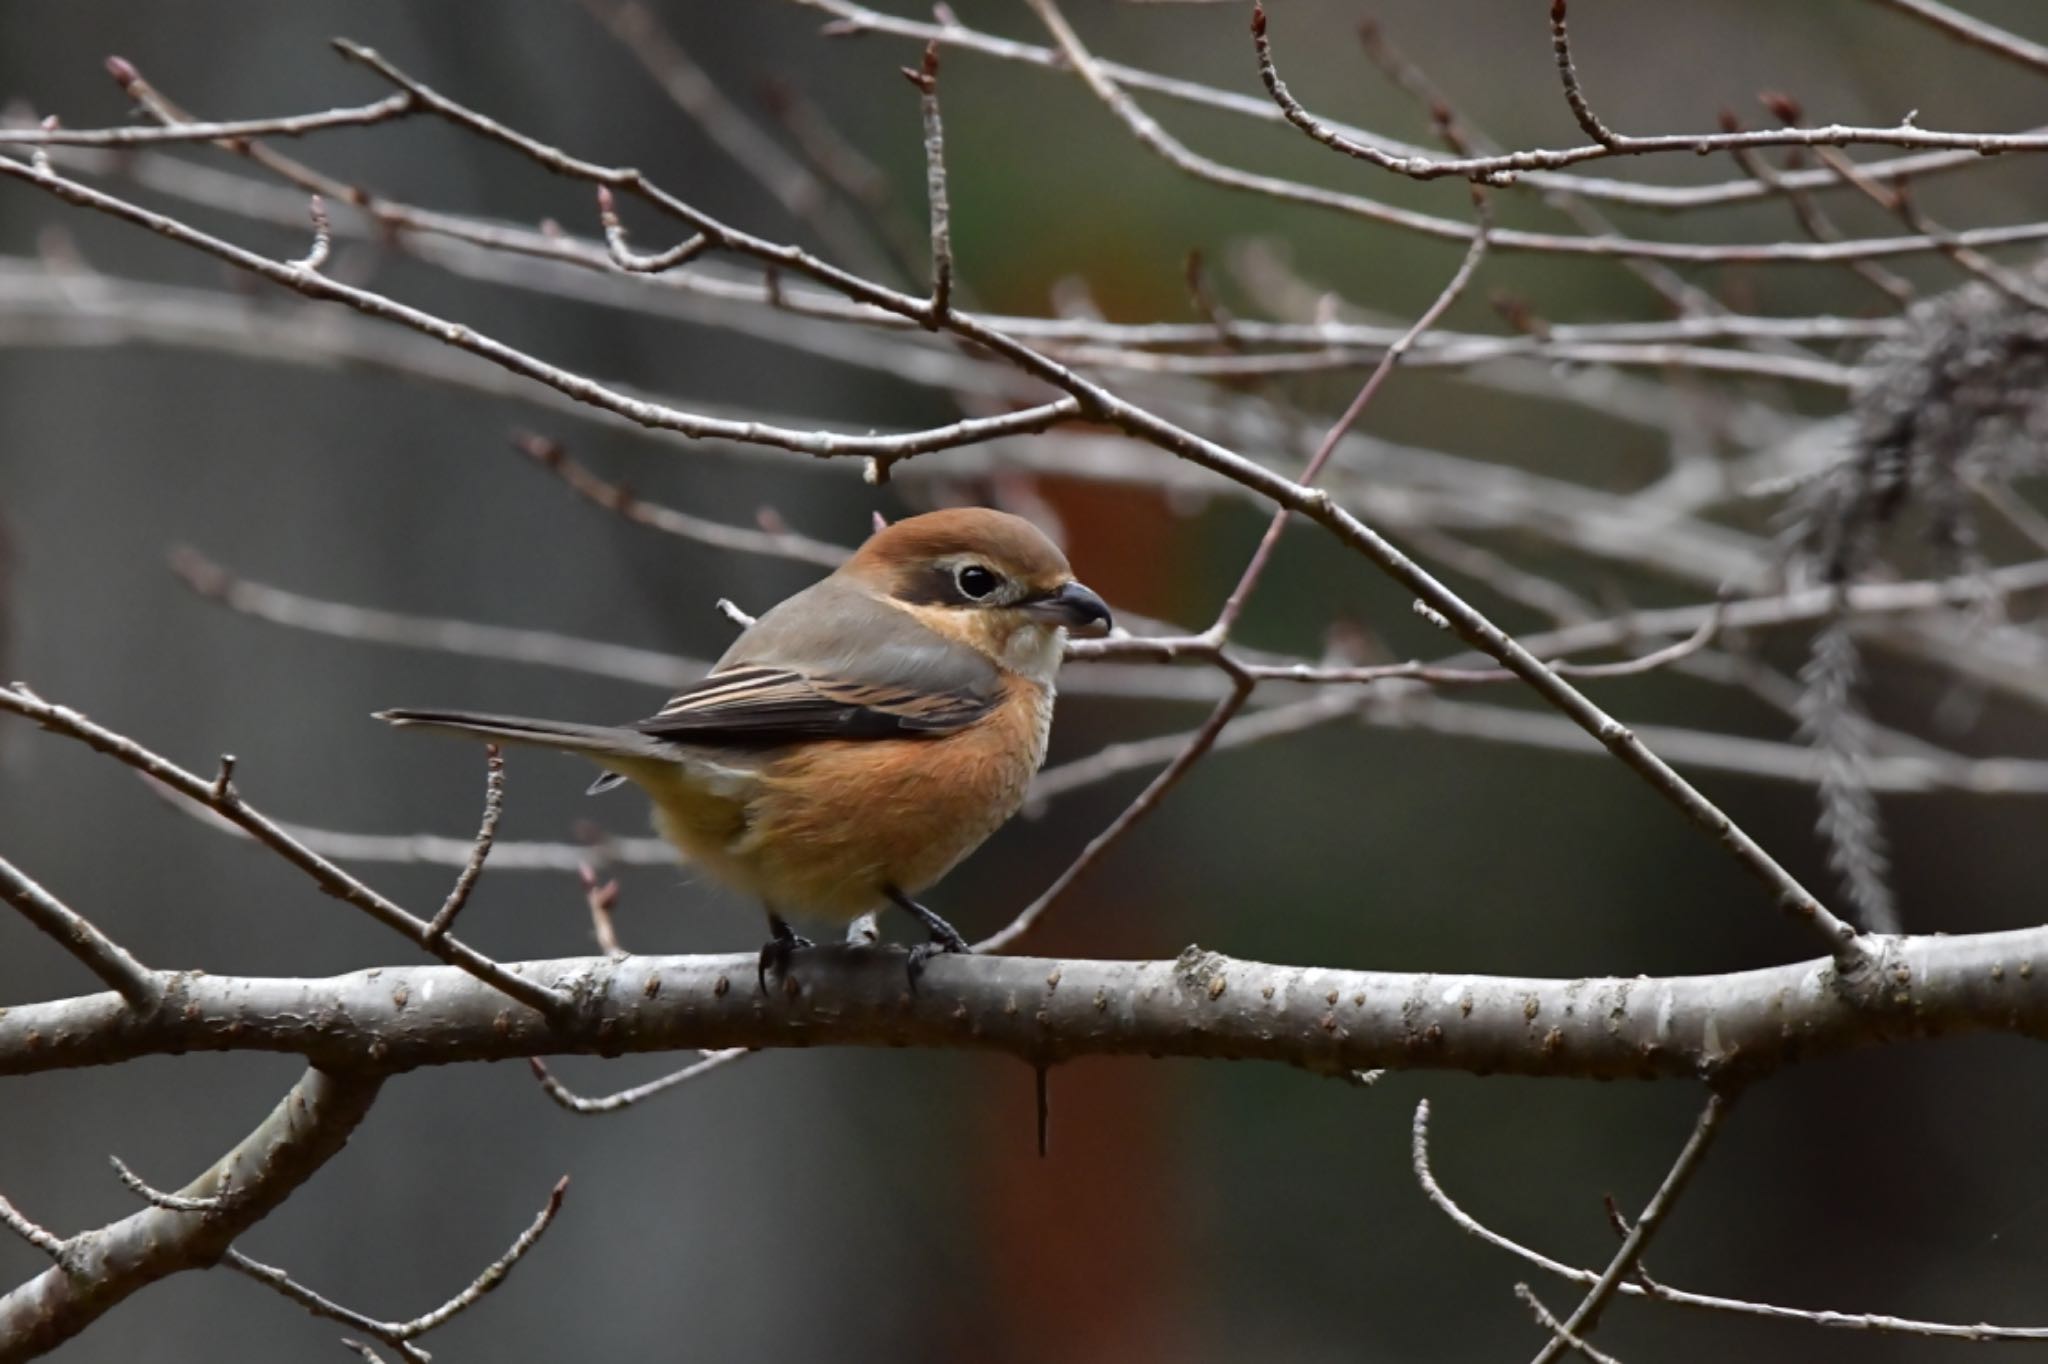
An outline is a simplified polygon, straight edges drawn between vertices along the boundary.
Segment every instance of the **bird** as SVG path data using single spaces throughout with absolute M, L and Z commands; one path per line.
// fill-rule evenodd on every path
M 631 782 L 652 798 L 656 830 L 695 868 L 762 903 L 771 934 L 759 954 L 757 982 L 765 994 L 769 972 L 785 976 L 794 952 L 814 945 L 785 918 L 845 923 L 888 904 L 904 910 L 930 935 L 908 954 L 912 989 L 933 953 L 971 950 L 954 926 L 914 898 L 940 880 L 1017 812 L 1046 753 L 1065 638 L 1109 634 L 1113 616 L 1101 597 L 1076 580 L 1064 553 L 1030 521 L 993 509 L 962 507 L 909 516 L 879 528 L 831 574 L 780 602 L 744 629 L 709 672 L 646 719 L 623 725 L 599 725 L 454 710 L 391 709 L 376 714 L 393 725 L 570 752 L 605 768 L 591 792 Z

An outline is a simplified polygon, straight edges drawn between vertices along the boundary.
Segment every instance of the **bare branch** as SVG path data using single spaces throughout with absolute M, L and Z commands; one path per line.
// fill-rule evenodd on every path
M 1620 1364 L 1615 1358 L 1597 1349 L 1571 1333 L 1565 1325 L 1541 1301 L 1526 1283 L 1517 1283 L 1514 1288 L 1517 1298 L 1529 1307 L 1538 1325 L 1588 1360 L 1590 1364 Z
M 1055 72 L 1070 70 L 1059 51 L 992 35 L 951 20 L 936 24 L 898 17 L 846 0 L 793 0 L 804 7 L 832 15 L 837 33 L 885 33 L 923 43 L 936 38 L 945 46 Z M 1672 211 L 1759 200 L 1770 196 L 1772 188 L 1750 179 L 1691 186 L 1655 185 L 1535 169 L 1518 173 L 1521 182 L 1551 192 Z M 1113 62 L 1103 62 L 1102 68 L 1118 85 L 1270 123 L 1286 122 L 1285 114 L 1273 102 Z M 1888 181 L 1978 164 L 1982 158 L 1976 151 L 1935 151 L 1868 164 L 1866 172 Z M 1349 140 L 1371 144 L 1425 168 L 1437 163 L 1429 151 L 1384 135 L 1332 123 L 1331 130 Z M 1825 188 L 1830 181 L 1826 172 L 1806 172 L 1792 182 L 1800 189 Z M 1689 151 L 1699 143 L 1697 137 L 1687 136 L 1680 150 Z M 1588 150 L 1587 160 L 1613 153 L 1597 147 Z M 1469 174 L 1470 168 L 1440 170 L 1440 174 Z M 2037 128 L 2029 135 L 2048 136 L 2048 128 Z M 1909 135 L 1919 131 L 1908 126 L 1902 130 Z
M 927 44 L 920 68 L 904 68 L 904 73 L 920 92 L 920 104 L 923 121 L 931 247 L 932 292 L 928 325 L 935 330 L 950 311 L 953 286 L 953 256 L 950 232 L 950 212 L 944 152 L 943 130 L 938 95 L 939 43 L 935 40 Z
M 1701 1162 L 1737 1093 L 1731 1089 L 1711 1094 L 1682 1150 L 1649 1202 L 1644 1206 L 1613 1259 L 1584 1299 L 1536 1356 L 1533 1364 L 1550 1364 L 1597 1326 L 1601 1312 L 1639 1260 Z M 1563 0 L 1555 0 L 1561 10 Z M 1418 1110 L 1418 1123 L 1424 1119 Z
M 560 1082 L 538 1058 L 528 1058 L 533 1074 L 550 1100 L 568 1111 L 584 1115 L 604 1114 L 630 1107 L 754 1053 L 753 1049 L 736 1047 L 702 1052 L 699 1059 L 674 1072 L 654 1080 L 600 1097 L 587 1097 L 576 1094 Z
M 223 1183 L 220 1193 L 204 1197 L 186 1197 L 161 1191 L 145 1182 L 118 1156 L 109 1155 L 109 1162 L 123 1185 L 153 1206 L 175 1212 L 217 1212 L 232 1201 L 233 1191 Z
M 872 266 L 884 261 L 856 232 L 848 231 L 824 182 L 785 149 L 720 88 L 710 72 L 691 59 L 687 49 L 664 28 L 651 6 L 635 0 L 583 0 L 584 7 L 616 38 L 622 51 L 638 63 L 669 97 L 738 168 L 762 186 L 792 218 L 808 227 L 834 253 Z
M 279 136 L 296 137 L 341 127 L 361 127 L 391 122 L 416 112 L 412 96 L 402 91 L 367 105 L 277 118 L 214 122 L 184 122 L 174 126 L 137 126 L 96 129 L 0 127 L 0 146 L 113 148 L 211 141 L 231 142 L 256 137 Z M 108 67 L 119 79 L 124 69 L 132 83 L 135 69 L 120 58 L 110 58 Z
M 758 554 L 834 569 L 853 551 L 784 529 L 770 530 L 730 526 L 641 499 L 624 485 L 607 481 L 571 458 L 560 442 L 532 433 L 517 433 L 512 444 L 559 479 L 581 497 L 631 522 L 716 548 Z
M 559 1212 L 569 1181 L 566 1175 L 557 1181 L 541 1211 L 503 1254 L 453 1297 L 428 1312 L 405 1321 L 381 1321 L 341 1305 L 293 1279 L 286 1271 L 255 1260 L 232 1247 L 226 1252 L 222 1263 L 273 1289 L 317 1316 L 353 1327 L 398 1350 L 407 1360 L 426 1361 L 427 1353 L 410 1343 L 477 1304 L 504 1281 L 512 1269 L 533 1249 Z
M 29 718 L 46 729 L 75 740 L 162 783 L 191 800 L 208 806 L 308 875 L 327 893 L 360 909 L 434 955 L 552 1019 L 565 1019 L 572 1009 L 572 1000 L 547 986 L 522 977 L 453 938 L 429 938 L 426 923 L 290 837 L 287 832 L 245 802 L 230 784 L 216 786 L 68 708 L 50 705 L 18 685 L 0 688 L 0 709 Z
M 1979 1032 L 2048 1036 L 2048 928 L 1984 934 L 1870 939 L 1872 966 L 1844 975 L 1826 958 L 1716 976 L 1547 979 L 1267 966 L 1193 948 L 1174 961 L 1127 962 L 975 955 L 936 961 L 909 995 L 901 951 L 869 947 L 813 950 L 769 1007 L 739 984 L 754 979 L 755 955 L 592 957 L 518 963 L 522 975 L 555 982 L 584 1002 L 588 1027 L 557 1029 L 535 1011 L 508 1010 L 501 992 L 454 966 L 388 967 L 325 979 L 192 976 L 177 1008 L 137 1019 L 114 993 L 11 1006 L 0 1018 L 0 1075 L 46 1072 L 189 1051 L 292 1052 L 326 1067 L 406 1068 L 542 1056 L 838 1045 L 973 1048 L 1056 1062 L 1085 1055 L 1149 1055 L 1272 1060 L 1316 1070 L 1429 1069 L 1593 1078 L 1699 1078 L 1755 1075 L 1860 1047 Z
M 712 244 L 708 236 L 700 232 L 666 250 L 649 255 L 635 253 L 628 246 L 626 233 L 617 212 L 612 192 L 608 186 L 601 185 L 596 189 L 602 231 L 612 262 L 628 273 L 659 274 L 682 265 L 704 253 Z
M 1731 154 L 1745 172 L 1780 191 L 1802 229 L 1815 241 L 1831 242 L 1843 240 L 1845 235 L 1809 192 L 1790 185 L 1755 149 L 1741 148 Z M 1910 282 L 1886 268 L 1873 262 L 1850 262 L 1849 269 L 1896 304 L 1903 305 L 1911 302 L 1916 292 Z M 1732 112 L 1723 111 L 1722 122 L 1723 131 L 1739 131 L 1740 125 Z
M 1240 675 L 1231 693 L 1218 705 L 1161 772 L 1145 788 L 1107 827 L 1090 839 L 1081 852 L 1044 891 L 1000 930 L 973 946 L 976 952 L 1001 951 L 1028 934 L 1051 907 L 1132 827 L 1158 806 L 1199 760 L 1208 753 L 1252 692 L 1252 681 Z M 1061 775 L 1055 771 L 1035 785 L 1035 797 L 1043 800 Z
M 1606 127 L 1592 109 L 1581 88 L 1572 54 L 1566 15 L 1568 0 L 1552 0 L 1549 14 L 1554 56 L 1566 100 L 1582 130 L 1600 146 L 1610 151 L 1620 148 L 1624 141 Z
M 1081 405 L 1071 397 L 989 417 L 967 419 L 927 430 L 872 436 L 794 430 L 751 421 L 736 422 L 694 414 L 619 392 L 461 325 L 305 268 L 258 255 L 169 217 L 21 162 L 0 156 L 0 175 L 28 182 L 68 202 L 117 217 L 313 298 L 341 303 L 367 315 L 410 328 L 641 425 L 691 436 L 774 446 L 816 456 L 897 460 L 1008 435 L 1042 431 L 1081 414 Z
M 28 1243 L 61 1265 L 67 1252 L 67 1243 L 24 1215 L 5 1198 L 0 1196 L 0 1225 L 4 1225 Z
M 1963 42 L 2040 71 L 2048 72 L 2048 48 L 1935 0 L 1879 0 L 1894 9 L 1907 14 Z
M 217 1263 L 238 1235 L 271 1212 L 336 1154 L 369 1110 L 383 1079 L 378 1073 L 331 1073 L 316 1066 L 309 1069 L 266 1119 L 178 1196 L 205 1200 L 232 1186 L 234 1197 L 206 1211 L 178 1211 L 153 1206 L 62 1243 L 62 1262 L 0 1298 L 0 1364 L 12 1364 L 38 1356 L 77 1335 L 131 1293 L 172 1273 Z
M 556 634 L 452 619 L 424 617 L 316 599 L 239 577 L 187 546 L 173 550 L 169 566 L 192 590 L 237 612 L 284 626 L 347 639 L 557 668 L 669 688 L 707 672 L 709 663 L 643 649 Z
M 672 846 L 657 836 L 621 837 L 590 828 L 584 841 L 499 841 L 493 844 L 491 867 L 498 871 L 537 871 L 575 873 L 585 864 L 673 867 L 677 856 Z M 277 826 L 298 843 L 334 861 L 440 866 L 460 869 L 474 854 L 474 837 L 459 838 L 425 833 L 393 834 L 358 833 L 277 820 Z M 251 841 L 253 836 L 209 807 L 151 781 L 147 787 L 179 812 L 193 818 L 215 832 Z
M 1369 405 L 1389 375 L 1424 333 L 1433 327 L 1464 290 L 1485 257 L 1492 227 L 1483 196 L 1475 190 L 1472 198 L 1479 221 L 1478 232 L 1453 275 L 1422 314 L 1385 352 L 1342 414 L 1323 436 L 1298 482 L 1304 487 L 1312 486 L 1326 464 Z M 1228 597 L 1211 631 L 1219 640 L 1226 637 L 1242 611 L 1265 568 L 1289 519 L 1289 510 L 1284 507 L 1274 515 L 1238 583 Z M 1262 10 L 1255 9 L 1254 31 L 1262 29 Z
M 87 920 L 53 896 L 5 859 L 0 857 L 0 898 L 23 914 L 31 923 L 48 935 L 138 1010 L 156 1004 L 162 993 L 162 980 Z
M 1083 874 L 1158 804 L 1208 752 L 1251 696 L 1258 679 L 1222 650 L 1265 569 L 1291 514 L 1284 506 L 1275 513 L 1211 627 L 1193 643 L 1208 650 L 1210 659 L 1230 677 L 1233 687 L 1175 757 L 1107 827 L 1088 842 L 1079 856 L 1033 901 L 1005 927 L 979 945 L 978 950 L 998 950 L 1022 938 Z M 1343 413 L 1325 435 L 1299 480 L 1302 487 L 1312 485 L 1342 440 L 1370 404 L 1386 378 L 1418 336 L 1427 331 L 1460 295 L 1485 255 L 1487 240 L 1483 203 L 1475 192 L 1475 203 L 1482 215 L 1482 228 L 1456 272 L 1425 311 L 1387 351 Z M 1036 793 L 1042 800 L 1049 786 L 1041 781 Z
M 1035 430 L 1082 413 L 1106 418 L 1142 440 L 1228 476 L 1291 509 L 1306 512 L 1393 576 L 1597 737 L 1655 788 L 1725 844 L 1774 894 L 1786 911 L 1814 924 L 1845 954 L 1854 955 L 1854 931 L 1831 913 L 1731 820 L 1630 733 L 1374 532 L 1335 505 L 1326 494 L 1303 487 L 1109 393 L 1029 348 L 956 314 L 945 319 L 949 329 L 991 348 L 1041 378 L 1067 390 L 1069 396 L 1024 412 L 964 421 L 938 431 L 890 438 L 827 437 L 824 448 L 801 433 L 765 433 L 754 423 L 721 423 L 748 432 L 751 439 L 817 454 L 869 451 L 878 473 L 892 460 L 937 445 L 966 443 L 1008 430 Z M 856 298 L 920 320 L 931 315 L 928 303 L 906 298 L 786 247 L 779 248 L 724 226 L 648 183 L 637 171 L 601 167 L 569 157 L 448 100 L 406 76 L 370 50 L 344 44 L 345 53 L 410 91 L 430 111 L 524 153 L 559 174 L 632 190 L 731 249 L 789 265 Z M 324 277 L 291 270 L 157 215 L 42 171 L 0 159 L 0 173 L 14 174 L 73 202 L 128 218 L 255 272 L 315 293 L 415 326 L 603 407 L 618 397 L 582 379 L 370 293 L 334 285 Z M 1051 0 L 1030 0 L 1074 62 L 1110 102 L 1122 98 L 1100 73 Z
M 1976 1341 L 2048 1340 L 2048 1327 L 2012 1327 L 1927 1321 L 1879 1314 L 1800 1309 L 1752 1300 L 1713 1296 L 1674 1288 L 1659 1281 L 1645 1281 L 1640 1275 L 1622 1280 L 1618 1293 L 1679 1306 L 1749 1317 L 1857 1331 Z M 1478 1221 L 1443 1190 L 1432 1170 L 1428 1147 L 1428 1101 L 1419 1104 L 1412 1127 L 1412 1157 L 1415 1176 L 1430 1201 L 1458 1227 L 1478 1239 L 1564 1280 L 1590 1287 L 1600 1282 L 1601 1274 L 1565 1264 L 1513 1240 Z
M 430 945 L 443 939 L 466 904 L 493 848 L 497 827 L 503 811 L 505 766 L 499 746 L 493 743 L 485 746 L 487 773 L 486 795 L 482 817 L 471 852 L 441 908 L 427 926 L 424 940 Z

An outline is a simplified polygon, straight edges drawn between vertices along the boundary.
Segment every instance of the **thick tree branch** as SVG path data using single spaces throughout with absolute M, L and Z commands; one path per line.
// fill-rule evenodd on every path
M 1869 937 L 1870 966 L 1848 976 L 1824 959 L 1714 976 L 1552 979 L 1287 967 L 1245 961 L 1191 947 L 1173 961 L 1125 962 L 1012 957 L 948 957 L 934 962 L 910 995 L 895 949 L 819 948 L 798 957 L 789 991 L 757 992 L 752 955 L 592 957 L 522 963 L 511 968 L 577 998 L 580 1027 L 557 1028 L 456 967 L 383 967 L 322 979 L 179 976 L 156 1009 L 137 1012 L 115 993 L 9 1007 L 0 1017 L 0 1074 L 44 1072 L 196 1050 L 293 1052 L 325 1067 L 391 1069 L 535 1056 L 832 1045 L 989 1049 L 1044 1063 L 1097 1054 L 1275 1060 L 1323 1073 L 1383 1067 L 1590 1078 L 1742 1076 L 1849 1049 L 1917 1038 L 1986 1031 L 2048 1038 L 2048 927 L 1980 935 Z
M 175 1272 L 217 1264 L 239 1234 L 266 1216 L 340 1150 L 370 1108 L 382 1081 L 380 1074 L 332 1074 L 316 1066 L 308 1070 L 256 1130 L 179 1193 L 182 1198 L 212 1198 L 231 1187 L 234 1195 L 208 1211 L 178 1211 L 153 1205 L 119 1221 L 64 1241 L 59 1263 L 0 1299 L 0 1364 L 30 1359 L 73 1337 L 134 1291 Z

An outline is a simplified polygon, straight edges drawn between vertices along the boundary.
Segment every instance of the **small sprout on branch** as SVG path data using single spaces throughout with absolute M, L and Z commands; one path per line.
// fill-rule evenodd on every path
M 1451 623 L 1442 613 L 1418 598 L 1411 601 L 1411 609 L 1416 616 L 1440 631 L 1447 632 L 1451 630 Z
M 232 1197 L 228 1184 L 228 1176 L 223 1176 L 221 1194 L 204 1197 L 190 1197 L 168 1193 L 157 1189 L 141 1179 L 128 1165 L 117 1156 L 109 1154 L 108 1160 L 123 1185 L 153 1206 L 169 1211 L 209 1213 L 219 1211 L 231 1204 Z
M 307 254 L 290 263 L 294 269 L 316 273 L 326 264 L 332 249 L 332 235 L 325 198 L 317 192 L 309 198 L 309 212 L 314 234 L 312 245 Z
M 611 187 L 601 183 L 596 190 L 601 224 L 610 259 L 619 269 L 634 273 L 657 274 L 684 264 L 709 248 L 712 243 L 708 234 L 699 232 L 667 250 L 653 255 L 643 255 L 632 252 L 627 243 L 627 235 L 619 216 Z
M 600 881 L 595 870 L 587 861 L 579 864 L 577 872 L 584 891 L 586 904 L 592 923 L 594 936 L 599 948 L 606 956 L 615 960 L 628 955 L 621 947 L 616 935 L 613 912 L 620 895 L 620 883 L 615 879 Z

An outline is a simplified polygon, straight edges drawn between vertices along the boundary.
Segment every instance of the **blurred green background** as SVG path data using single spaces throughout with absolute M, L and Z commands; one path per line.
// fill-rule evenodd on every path
M 1437 1174 L 1489 1224 L 1580 1264 L 1612 1253 L 1600 1195 L 1639 1207 L 1683 1139 L 1698 1097 L 1688 1088 L 1395 1074 L 1366 1091 L 1254 1066 L 1098 1060 L 1054 1072 L 1051 1156 L 1034 1156 L 1030 1072 L 987 1056 L 808 1050 L 755 1058 L 618 1117 L 579 1119 L 548 1105 L 520 1064 L 400 1076 L 348 1150 L 243 1245 L 358 1310 L 399 1318 L 438 1302 L 498 1253 L 564 1170 L 575 1176 L 563 1217 L 506 1290 L 426 1343 L 445 1359 L 1139 1360 L 1516 1358 L 1541 1341 L 1509 1289 L 1535 1272 L 1465 1237 L 1425 1203 L 1407 1164 L 1410 1113 L 1433 1100 Z M 993 496 L 932 459 L 877 491 L 856 466 L 656 441 L 425 383 L 147 347 L 47 346 L 31 325 L 0 325 L 0 526 L 11 548 L 9 674 L 200 769 L 232 750 L 246 795 L 273 814 L 347 829 L 468 834 L 476 814 L 477 755 L 375 726 L 373 708 L 446 704 L 600 719 L 644 712 L 648 687 L 282 632 L 196 600 L 164 568 L 167 548 L 190 543 L 252 577 L 335 600 L 567 632 L 712 658 L 731 634 L 712 600 L 764 607 L 811 574 L 622 526 L 508 452 L 512 426 L 540 428 L 644 495 L 740 524 L 771 505 L 796 527 L 843 543 L 940 495 Z M 1191 942 L 1255 959 L 1361 967 L 1557 974 L 1714 972 L 1809 954 L 1733 864 L 1613 763 L 1348 725 L 1211 758 L 1063 904 L 1031 951 L 1161 958 Z M 2038 1170 L 2048 1071 L 2036 1047 L 1986 1040 L 1894 1048 L 1799 1068 L 1750 1094 L 1649 1262 L 1666 1283 L 1811 1307 L 2047 1323 L 2048 1201 Z M 0 8 L 0 93 L 84 127 L 128 117 L 100 61 L 117 52 L 202 115 L 247 117 L 360 101 L 382 93 L 324 45 L 345 33 L 519 128 L 655 178 L 764 235 L 803 236 L 574 4 L 79 3 Z M 1260 237 L 1358 305 L 1410 317 L 1456 266 L 1456 249 L 1191 183 L 1135 147 L 1073 79 L 959 54 L 943 70 L 959 269 L 982 305 L 1033 313 L 1073 277 L 1113 319 L 1190 318 L 1181 261 Z M 410 958 L 410 949 L 273 861 L 168 809 L 124 769 L 16 724 L 0 730 L 0 847 L 150 964 L 313 976 Z M 1767 88 L 1795 90 L 1813 118 L 2010 130 L 2040 122 L 2041 85 L 1868 3 L 1645 5 L 1575 5 L 1581 72 L 1610 125 L 1637 132 L 1700 128 Z M 950 419 L 944 399 L 911 384 L 720 331 L 477 286 L 357 243 L 329 268 L 600 377 L 722 406 L 889 427 Z M 61 1233 L 129 1212 L 105 1154 L 175 1186 L 255 1123 L 299 1069 L 288 1057 L 173 1058 L 0 1084 L 0 1192 Z M 815 14 L 759 0 L 660 6 L 685 48 L 743 103 L 777 77 L 817 102 L 922 213 L 910 43 L 820 38 Z M 1077 571 L 1123 609 L 1205 623 L 1256 540 L 1265 514 L 1235 497 L 1169 506 L 1142 491 L 1057 481 L 1034 489 L 1060 517 Z M 1367 418 L 1373 433 L 1626 492 L 1660 473 L 1663 439 L 1561 403 L 1403 372 Z M 1960 933 L 2041 918 L 2041 805 L 1946 796 L 1887 801 L 1911 926 Z M 1477 123 L 1520 145 L 1574 142 L 1538 4 L 1390 0 L 1371 12 Z M 237 1276 L 181 1274 L 116 1310 L 57 1357 L 81 1361 L 340 1357 L 334 1329 Z M 401 198 L 456 210 L 591 226 L 586 193 L 429 121 L 322 137 L 301 154 Z M 1296 525 L 1243 627 L 1245 641 L 1314 654 L 1332 618 L 1361 619 L 1402 657 L 1443 644 L 1364 563 Z M 1142 786 L 1136 773 L 1014 823 L 930 897 L 972 936 L 1004 923 Z M 1599 1336 L 1622 1359 L 1944 1360 L 1971 1347 L 1737 1322 L 1623 1301 Z M 1427 122 L 1362 61 L 1350 4 L 1276 5 L 1274 43 L 1295 92 L 1328 114 L 1427 142 Z M 1243 10 L 1072 3 L 1072 17 L 1103 54 L 1257 93 Z M 117 274 L 242 289 L 212 262 L 10 184 L 0 188 L 0 250 L 68 249 Z M 1217 157 L 1463 216 L 1462 185 L 1392 183 L 1281 130 L 1165 105 L 1171 126 Z M 647 953 L 751 948 L 758 911 L 676 870 L 625 872 L 620 934 Z M 1551 319 L 1658 317 L 1656 300 L 1614 265 L 1497 257 L 1452 322 L 1488 328 L 1487 289 L 1513 288 Z M 464 931 L 504 958 L 587 951 L 587 918 L 570 877 L 487 873 Z M 513 755 L 505 837 L 562 838 L 582 818 L 641 833 L 632 797 L 586 805 L 582 769 L 548 755 Z M 1804 789 L 1709 776 L 1702 785 L 1804 877 L 1828 883 Z M 1621 716 L 1784 736 L 1784 723 L 1742 699 L 1660 676 L 1601 686 Z M 2038 161 L 1929 182 L 1922 204 L 1955 225 L 2044 216 Z M 1070 697 L 1054 733 L 1054 761 L 1198 721 L 1196 706 Z M 1724 270 L 1695 281 L 1766 312 L 1867 311 L 1874 295 L 1822 271 Z M 93 986 L 21 920 L 0 917 L 0 1001 L 56 997 Z M 1700 597 L 1503 538 L 1494 545 L 1579 586 L 1644 604 Z M 1643 233 L 1754 240 L 1791 233 L 1780 205 L 1673 220 L 1624 215 Z M 1944 679 L 1888 667 L 1873 702 L 1888 720 L 1925 729 Z M 1967 741 L 1974 751 L 2040 751 L 2041 717 L 1990 707 Z M 664 1057 L 563 1065 L 566 1081 L 593 1093 L 661 1073 Z M 439 903 L 446 873 L 400 866 L 368 875 L 415 908 Z M 282 257 L 304 239 L 199 210 L 193 221 Z M 966 21 L 1039 42 L 1021 5 L 960 4 Z M 1295 400 L 1334 415 L 1356 378 L 1298 384 Z M 2035 4 L 1974 0 L 1976 11 L 2045 36 Z M 36 1252 L 0 1238 L 0 1282 L 37 1272 Z M 1687 158 L 1646 177 L 1724 179 L 1732 165 Z M 1880 215 L 1843 205 L 1852 230 L 1892 231 Z M 1503 221 L 1555 223 L 1519 200 Z M 1533 1282 L 1560 1312 L 1571 1290 Z

